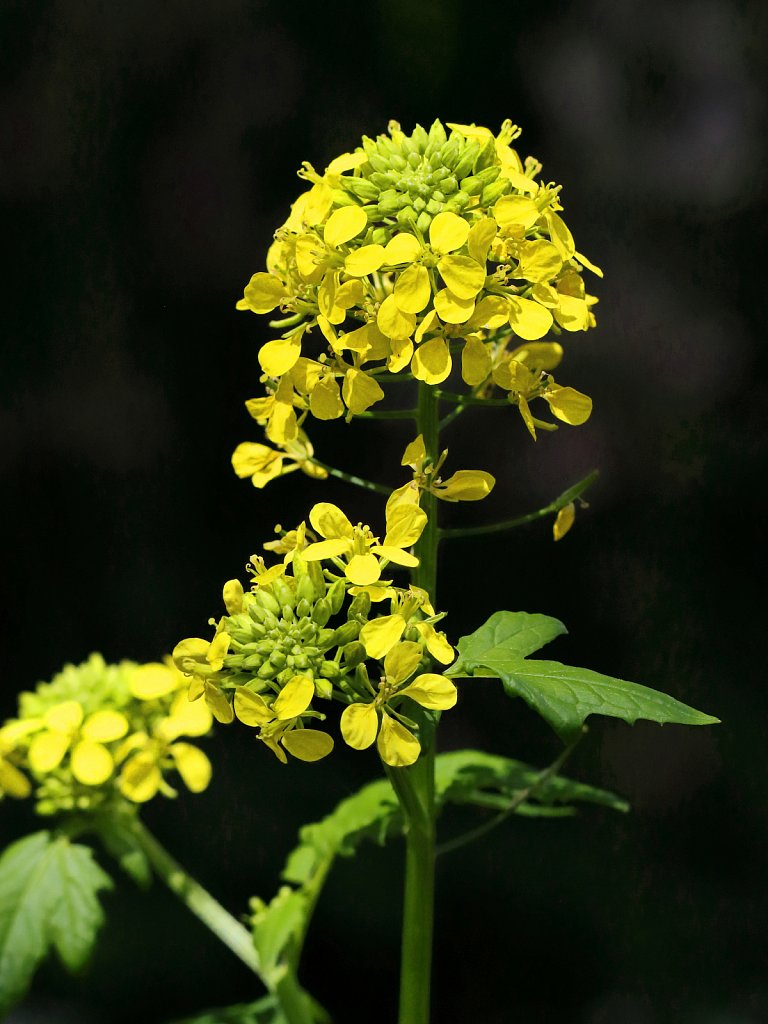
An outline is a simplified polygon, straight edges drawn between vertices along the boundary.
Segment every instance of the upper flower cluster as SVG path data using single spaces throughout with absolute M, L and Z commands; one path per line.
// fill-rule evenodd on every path
M 207 706 L 190 704 L 186 694 L 188 680 L 169 663 L 107 665 L 98 653 L 80 666 L 69 665 L 49 683 L 42 683 L 33 691 L 20 693 L 18 717 L 5 722 L 0 729 L 0 795 L 25 798 L 35 791 L 38 813 L 49 814 L 64 811 L 94 811 L 121 797 L 137 804 L 149 800 L 159 792 L 170 797 L 176 795 L 164 776 L 174 769 L 193 793 L 206 789 L 212 772 L 207 756 L 197 747 L 179 738 L 205 736 L 213 722 Z
M 432 660 L 448 665 L 454 658 L 453 648 L 434 625 L 440 620 L 424 591 L 417 587 L 401 588 L 381 576 L 391 566 L 414 567 L 419 562 L 409 550 L 423 531 L 427 519 L 415 500 L 401 489 L 389 499 L 383 543 L 366 524 L 354 525 L 337 506 L 321 502 L 311 509 L 308 521 L 266 546 L 284 557 L 268 568 L 261 556 L 254 555 L 248 567 L 253 579 L 248 592 L 237 579 L 227 582 L 222 593 L 227 614 L 218 621 L 213 639 L 187 638 L 176 646 L 173 656 L 178 669 L 190 678 L 189 699 L 205 704 L 222 724 L 238 720 L 257 729 L 257 736 L 285 763 L 288 753 L 303 761 L 315 761 L 329 754 L 335 745 L 331 734 L 315 727 L 326 719 L 323 702 L 336 701 L 346 708 L 341 717 L 341 733 L 348 744 L 360 750 L 377 740 L 380 756 L 391 766 L 415 762 L 420 750 L 416 725 L 403 713 L 402 700 L 407 697 L 426 708 L 444 710 L 456 703 L 456 686 L 445 677 L 428 671 Z M 390 614 L 373 616 L 372 606 L 388 601 Z
M 386 375 L 409 371 L 416 379 L 436 386 L 447 379 L 459 354 L 463 381 L 476 392 L 500 387 L 519 408 L 534 437 L 537 423 L 528 408 L 533 398 L 544 398 L 556 418 L 569 423 L 582 423 L 590 413 L 589 398 L 556 383 L 550 374 L 563 356 L 559 343 L 541 341 L 548 333 L 579 332 L 594 326 L 594 298 L 585 291 L 583 268 L 601 272 L 576 250 L 573 238 L 561 216 L 560 186 L 536 180 L 542 166 L 530 156 L 523 161 L 511 144 L 520 130 L 507 121 L 496 136 L 486 127 L 449 124 L 450 135 L 438 120 L 428 132 L 418 125 L 409 137 L 393 122 L 388 136 L 362 140 L 361 147 L 332 161 L 321 175 L 307 163 L 299 174 L 313 184 L 295 203 L 268 254 L 266 272 L 254 273 L 237 308 L 265 314 L 279 308 L 286 316 L 274 325 L 283 328 L 281 336 L 263 345 L 258 356 L 267 384 L 267 396 L 248 402 L 249 412 L 265 427 L 268 438 L 279 446 L 296 445 L 307 412 L 322 420 L 363 413 L 383 398 Z M 307 469 L 303 445 L 290 456 Z

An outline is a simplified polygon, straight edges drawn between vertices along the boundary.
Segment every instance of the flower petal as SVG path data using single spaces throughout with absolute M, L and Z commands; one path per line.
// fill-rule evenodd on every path
M 309 518 L 313 529 L 325 539 L 346 538 L 352 539 L 354 530 L 351 523 L 342 510 L 332 503 L 321 502 L 314 505 L 310 511 Z
M 430 673 L 425 673 L 416 677 L 413 682 L 400 691 L 398 695 L 406 695 L 424 707 L 431 710 L 446 710 L 451 708 L 457 703 L 457 690 L 455 685 L 452 681 L 441 675 Z
M 274 713 L 261 696 L 243 687 L 236 687 L 234 699 L 234 711 L 239 721 L 248 726 L 257 727 L 267 724 L 275 718 Z
M 106 743 L 120 739 L 129 732 L 129 722 L 123 714 L 114 710 L 104 709 L 95 712 L 88 716 L 82 727 L 82 734 L 84 738 L 99 743 Z M 169 669 L 165 670 L 172 675 Z M 174 690 L 176 681 L 174 678 Z
M 393 296 L 400 311 L 410 314 L 416 314 L 422 311 L 428 303 L 431 296 L 431 288 L 429 274 L 425 267 L 415 264 L 406 268 L 400 275 L 395 283 Z
M 389 338 L 411 338 L 416 326 L 416 316 L 409 312 L 403 312 L 398 303 L 393 293 L 383 300 L 377 314 L 377 325 L 382 333 Z
M 359 640 L 363 645 L 369 657 L 377 659 L 383 658 L 388 651 L 399 641 L 406 627 L 406 620 L 399 614 L 379 617 L 368 622 L 360 629 Z
M 179 773 L 187 788 L 193 793 L 201 793 L 208 787 L 212 773 L 211 763 L 206 754 L 198 748 L 190 744 L 184 743 L 175 743 L 169 749 Z
M 283 735 L 281 741 L 286 750 L 293 756 L 302 761 L 309 762 L 315 762 L 325 757 L 332 752 L 334 745 L 333 739 L 329 734 L 319 730 L 307 729 L 294 729 Z
M 394 767 L 405 767 L 414 763 L 418 758 L 421 751 L 419 742 L 408 729 L 385 713 L 383 713 L 377 744 L 378 751 L 384 763 Z
M 34 773 L 42 775 L 46 774 L 57 768 L 63 759 L 70 745 L 70 737 L 62 732 L 46 731 L 39 734 L 33 739 L 28 752 L 28 762 Z
M 382 266 L 394 266 L 412 262 L 420 256 L 423 250 L 421 243 L 411 234 L 407 232 L 402 232 L 393 236 L 384 248 L 384 258 Z
M 374 704 L 355 703 L 348 706 L 342 713 L 340 720 L 340 729 L 345 742 L 354 749 L 361 750 L 370 747 L 373 743 L 376 737 L 378 729 L 378 716 Z
M 0 794 L 6 794 L 14 798 L 21 799 L 25 798 L 30 795 L 32 787 L 28 779 L 13 765 L 7 760 L 0 758 Z
M 364 277 L 377 271 L 382 265 L 384 261 L 385 251 L 384 247 L 378 244 L 369 244 L 354 250 L 347 255 L 344 262 L 344 269 L 347 274 L 354 277 Z
M 462 379 L 471 387 L 475 387 L 484 381 L 490 375 L 492 364 L 492 358 L 488 347 L 479 338 L 471 337 L 466 340 L 462 355 Z
M 416 671 L 424 655 L 423 648 L 419 643 L 405 641 L 395 645 L 387 654 L 384 660 L 384 669 L 387 679 L 396 684 L 404 682 Z
M 136 668 L 130 678 L 129 687 L 131 694 L 138 699 L 143 701 L 154 700 L 172 693 L 178 686 L 178 676 L 163 663 L 147 663 Z
M 463 246 L 467 240 L 470 229 L 469 223 L 461 217 L 451 212 L 446 211 L 440 213 L 432 220 L 429 230 L 430 243 L 434 250 L 441 253 L 449 253 Z
M 314 696 L 315 689 L 313 680 L 307 676 L 296 675 L 285 685 L 275 700 L 272 709 L 276 718 L 281 721 L 285 721 L 297 717 L 307 710 Z
M 473 299 L 483 288 L 486 278 L 485 266 L 480 264 L 471 257 L 463 256 L 445 256 L 438 262 L 438 270 L 449 290 L 457 297 L 464 300 Z
M 549 404 L 552 412 L 558 419 L 571 425 L 581 425 L 589 419 L 592 411 L 592 399 L 570 387 L 563 387 L 543 393 L 543 396 Z
M 327 245 L 334 247 L 349 241 L 360 233 L 367 226 L 367 215 L 361 207 L 355 206 L 347 206 L 334 210 L 326 222 L 324 229 L 324 239 Z
M 450 375 L 452 367 L 452 361 L 449 349 L 444 337 L 438 336 L 424 343 L 418 347 L 413 356 L 411 364 L 412 372 L 416 378 L 430 385 L 435 385 L 443 382 Z
M 573 525 L 575 518 L 575 506 L 572 501 L 559 510 L 553 526 L 553 536 L 555 541 L 559 541 L 566 535 Z
M 374 378 L 361 371 L 355 369 L 351 369 L 346 372 L 342 389 L 342 394 L 346 405 L 352 414 L 358 414 L 364 412 L 372 405 L 384 397 L 384 392 Z
M 162 782 L 162 775 L 151 755 L 139 754 L 130 759 L 123 767 L 119 780 L 119 788 L 123 795 L 133 802 L 142 803 L 152 799 L 156 794 Z
M 549 330 L 553 322 L 552 315 L 547 308 L 534 301 L 524 298 L 514 297 L 509 299 L 509 323 L 515 333 L 526 340 L 536 340 L 542 338 Z
M 346 577 L 354 584 L 358 586 L 366 586 L 374 583 L 381 577 L 381 568 L 378 559 L 371 553 L 353 555 L 348 564 L 345 571 Z
M 434 299 L 434 307 L 441 320 L 450 324 L 460 324 L 468 322 L 476 309 L 474 299 L 463 300 L 456 296 L 449 289 L 445 288 L 437 292 Z
M 100 743 L 89 740 L 81 740 L 73 749 L 70 761 L 70 768 L 75 779 L 85 785 L 94 786 L 101 785 L 109 779 L 114 769 L 114 761 L 106 747 Z
M 83 719 L 83 709 L 79 701 L 71 700 L 56 705 L 48 710 L 43 717 L 45 725 L 52 730 L 63 733 L 71 733 L 78 729 Z

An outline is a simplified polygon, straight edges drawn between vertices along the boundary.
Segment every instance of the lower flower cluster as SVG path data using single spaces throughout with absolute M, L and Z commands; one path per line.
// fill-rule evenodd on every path
M 417 541 L 427 520 L 416 502 L 394 500 L 387 507 L 387 532 L 382 543 L 365 524 L 353 525 L 338 507 L 323 502 L 310 511 L 310 529 L 304 523 L 267 546 L 285 557 L 268 568 L 259 555 L 248 566 L 254 581 L 247 592 L 239 581 L 228 581 L 222 593 L 227 614 L 218 621 L 213 639 L 187 638 L 177 645 L 172 656 L 179 671 L 190 678 L 189 699 L 202 701 L 220 723 L 237 721 L 256 729 L 256 734 L 283 763 L 289 754 L 303 761 L 316 761 L 328 755 L 335 745 L 332 735 L 321 726 L 334 702 L 343 705 L 340 723 L 342 738 L 356 750 L 376 745 L 383 762 L 392 766 L 411 765 L 420 755 L 418 728 L 410 702 L 432 711 L 448 710 L 456 703 L 456 688 L 448 678 L 430 671 L 433 660 L 447 666 L 454 658 L 453 648 L 435 626 L 443 616 L 436 614 L 425 591 L 417 587 L 401 588 L 382 578 L 390 565 L 412 567 L 419 562 L 406 548 Z M 389 614 L 372 614 L 387 603 Z
M 0 726 L 0 794 L 23 799 L 34 793 L 39 814 L 79 811 L 93 812 L 119 800 L 142 804 L 158 794 L 176 796 L 166 777 L 175 771 L 191 792 L 202 792 L 211 778 L 211 764 L 203 751 L 182 739 L 203 737 L 211 728 L 212 716 L 205 704 L 191 704 L 187 695 L 187 680 L 171 662 L 139 665 L 128 661 L 109 666 L 99 654 L 94 654 L 80 666 L 69 665 L 50 682 L 20 694 L 18 716 Z

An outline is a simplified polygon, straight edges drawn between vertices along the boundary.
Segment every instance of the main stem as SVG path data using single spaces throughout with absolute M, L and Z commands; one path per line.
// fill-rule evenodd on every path
M 418 761 L 409 768 L 391 769 L 389 775 L 403 808 L 406 824 L 406 853 L 399 1024 L 428 1024 L 430 1016 L 430 991 L 433 931 L 435 852 L 435 802 L 434 797 L 435 741 L 433 720 L 423 713 L 420 718 L 420 739 L 422 751 Z M 422 507 L 427 516 L 427 524 L 416 547 L 419 565 L 414 572 L 413 583 L 429 592 L 432 601 L 436 601 L 437 553 L 439 539 L 436 498 L 426 490 L 422 495 Z M 434 462 L 439 454 L 439 399 L 430 385 L 419 383 L 418 428 L 423 437 L 427 454 Z

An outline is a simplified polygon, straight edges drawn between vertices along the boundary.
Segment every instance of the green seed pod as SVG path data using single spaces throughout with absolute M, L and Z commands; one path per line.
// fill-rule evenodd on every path
M 277 669 L 279 670 L 286 666 L 286 654 L 279 650 L 274 650 L 269 657 L 269 663 Z
M 407 206 L 399 211 L 396 218 L 398 224 L 407 229 L 411 228 L 417 221 L 418 216 L 415 210 L 411 206 Z
M 350 605 L 348 611 L 348 619 L 358 619 L 362 622 L 366 622 L 370 612 L 371 606 L 371 600 L 369 594 L 362 592 L 355 596 Z
M 336 662 L 328 660 L 324 660 L 319 669 L 319 676 L 326 679 L 334 680 L 340 677 L 341 673 L 341 670 Z
M 460 190 L 468 195 L 479 195 L 483 188 L 483 183 L 479 177 L 475 175 L 463 178 L 460 183 Z
M 370 684 L 367 669 L 364 662 L 356 666 L 353 678 L 353 685 L 359 694 L 370 696 Z
M 330 604 L 333 615 L 338 614 L 342 606 L 346 592 L 346 583 L 344 579 L 335 581 L 328 590 L 326 597 Z
M 283 609 L 287 606 L 293 608 L 297 599 L 293 590 L 284 579 L 278 577 L 271 585 L 272 593 L 279 605 Z
M 428 231 L 432 221 L 432 216 L 425 210 L 420 213 L 416 222 L 416 227 L 423 235 Z
M 454 167 L 458 159 L 462 142 L 461 138 L 456 132 L 452 132 L 451 136 L 447 143 L 443 146 L 440 152 L 441 161 L 443 165 L 452 168 Z
M 330 681 L 322 678 L 314 680 L 315 688 L 315 694 L 318 698 L 325 699 L 331 699 L 333 692 L 333 686 Z
M 298 635 L 301 640 L 306 643 L 308 641 L 315 638 L 317 631 L 316 624 L 310 619 L 301 622 L 298 632 Z
M 378 172 L 385 172 L 389 170 L 389 162 L 381 153 L 374 151 L 369 152 L 364 142 L 364 147 L 368 156 L 368 163 Z
M 322 598 L 316 602 L 312 612 L 312 620 L 319 626 L 324 627 L 330 618 L 332 613 L 331 603 L 326 598 Z
M 325 596 L 326 585 L 320 561 L 312 561 L 308 563 L 308 574 L 314 589 L 314 599 Z
M 306 574 L 299 577 L 296 587 L 296 595 L 299 602 L 302 601 L 312 602 L 314 599 L 314 588 L 311 579 Z
M 490 166 L 496 158 L 495 141 L 493 138 L 489 138 L 483 146 L 475 161 L 474 169 L 476 173 Z
M 260 604 L 262 608 L 276 616 L 280 614 L 280 605 L 275 596 L 264 588 L 260 588 L 255 595 L 255 600 Z
M 481 203 L 486 206 L 491 206 L 502 196 L 508 194 L 512 188 L 511 182 L 507 179 L 500 179 L 485 187 L 481 194 Z
M 335 634 L 335 630 L 324 628 L 318 634 L 316 642 L 317 647 L 320 651 L 324 651 L 333 645 L 333 641 Z
M 417 124 L 412 133 L 411 139 L 416 152 L 422 155 L 429 140 L 429 136 L 423 127 Z
M 476 158 L 480 150 L 480 145 L 475 141 L 471 141 L 466 144 L 454 168 L 454 173 L 457 179 L 461 179 L 471 172 L 473 166 Z
M 388 189 L 392 184 L 389 173 L 375 172 L 369 176 L 368 180 L 375 185 L 377 189 Z
M 337 628 L 334 634 L 332 646 L 342 646 L 358 639 L 361 626 L 359 620 L 350 620 Z
M 363 644 L 358 641 L 354 641 L 347 644 L 343 649 L 343 659 L 346 666 L 353 668 L 365 661 L 367 655 Z
M 347 190 L 353 194 L 356 198 L 361 199 L 365 202 L 376 200 L 379 194 L 379 189 L 372 181 L 361 178 L 349 178 L 344 180 L 344 185 Z
M 491 184 L 498 179 L 501 172 L 501 167 L 494 165 L 482 169 L 476 175 L 483 183 L 484 186 Z

